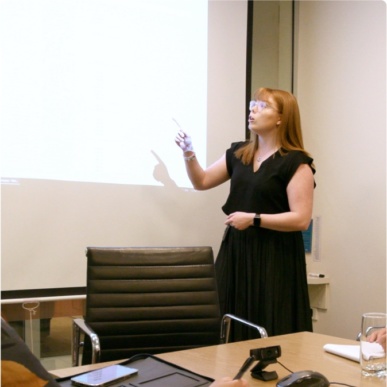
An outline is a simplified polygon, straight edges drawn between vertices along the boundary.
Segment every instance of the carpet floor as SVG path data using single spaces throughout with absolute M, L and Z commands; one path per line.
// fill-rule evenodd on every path
M 72 319 L 68 317 L 56 317 L 49 320 L 45 326 L 42 325 L 41 334 L 41 343 L 40 354 L 41 358 L 50 357 L 71 355 L 72 326 Z

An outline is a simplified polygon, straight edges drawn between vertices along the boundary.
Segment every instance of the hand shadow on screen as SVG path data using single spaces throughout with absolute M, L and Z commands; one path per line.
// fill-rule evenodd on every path
M 167 188 L 171 188 L 178 189 L 178 185 L 175 182 L 170 176 L 167 168 L 165 164 L 162 160 L 154 150 L 151 150 L 151 152 L 154 156 L 158 162 L 158 164 L 154 166 L 153 176 L 155 180 L 161 183 Z

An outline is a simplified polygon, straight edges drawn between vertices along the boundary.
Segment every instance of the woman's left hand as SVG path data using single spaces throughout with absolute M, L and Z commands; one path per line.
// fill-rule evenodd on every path
M 234 212 L 228 216 L 225 222 L 225 224 L 235 228 L 239 230 L 244 230 L 253 225 L 253 221 L 254 219 L 255 213 L 238 212 Z

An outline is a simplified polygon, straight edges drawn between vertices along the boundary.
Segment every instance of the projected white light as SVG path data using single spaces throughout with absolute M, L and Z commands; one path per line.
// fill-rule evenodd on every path
M 2 134 L 2 177 L 145 185 L 162 185 L 153 175 L 154 168 L 162 161 L 171 177 L 179 186 L 190 186 L 184 170 L 181 153 L 174 143 L 175 133 L 178 129 L 171 117 L 176 118 L 187 131 L 194 135 L 195 147 L 205 158 L 206 140 L 207 80 L 207 0 L 120 0 L 27 0 L 15 0 L 1 3 L 1 89 Z

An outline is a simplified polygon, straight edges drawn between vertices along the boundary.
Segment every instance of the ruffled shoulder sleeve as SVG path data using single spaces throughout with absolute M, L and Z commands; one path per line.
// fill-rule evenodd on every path
M 300 151 L 292 151 L 287 154 L 283 157 L 286 161 L 286 163 L 284 163 L 285 169 L 284 167 L 283 172 L 285 175 L 286 180 L 289 182 L 301 164 L 308 164 L 312 171 L 314 175 L 316 171 L 314 166 L 313 165 L 313 159 L 304 153 Z M 316 182 L 315 185 L 316 187 Z

